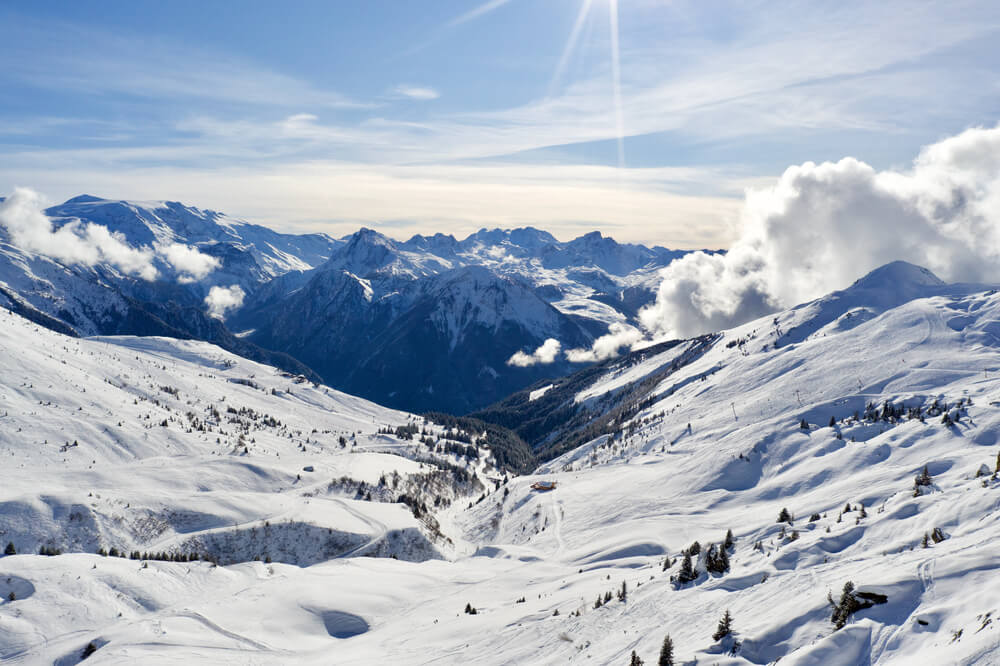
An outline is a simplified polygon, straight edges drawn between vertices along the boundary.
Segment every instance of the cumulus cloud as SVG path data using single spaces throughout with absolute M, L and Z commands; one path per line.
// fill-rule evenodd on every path
M 781 308 L 789 307 L 844 287 L 862 275 L 890 261 L 903 260 L 927 267 L 947 281 L 1000 281 L 1000 128 L 974 128 L 922 149 L 909 171 L 879 170 L 853 158 L 822 164 L 807 163 L 788 168 L 772 187 L 747 191 L 741 215 L 739 235 L 726 255 L 690 254 L 672 262 L 664 271 L 656 302 L 640 314 L 641 325 L 651 337 L 686 337 L 737 325 Z
M 229 287 L 213 286 L 204 300 L 210 315 L 221 319 L 227 310 L 240 307 L 243 303 L 245 295 L 244 290 L 238 285 L 233 285 Z
M 518 351 L 508 359 L 507 364 L 518 367 L 527 367 L 539 364 L 550 364 L 554 362 L 561 349 L 561 343 L 557 340 L 553 338 L 547 338 L 533 353 L 529 354 L 522 351 Z
M 154 263 L 157 258 L 174 268 L 180 282 L 190 282 L 202 279 L 221 264 L 218 259 L 201 253 L 194 247 L 177 243 L 135 248 L 129 245 L 124 235 L 110 230 L 102 225 L 74 220 L 54 229 L 51 220 L 44 214 L 45 200 L 40 194 L 28 188 L 16 188 L 13 194 L 0 204 L 0 225 L 6 229 L 13 244 L 25 250 L 44 255 L 64 263 L 89 266 L 108 264 L 129 275 L 134 275 L 146 280 L 156 280 L 160 274 Z
M 219 259 L 202 253 L 197 249 L 188 245 L 177 243 L 156 246 L 157 252 L 165 260 L 172 265 L 179 275 L 179 281 L 183 283 L 201 280 L 214 270 L 219 267 L 221 263 Z
M 43 212 L 44 202 L 40 194 L 27 188 L 16 188 L 13 194 L 0 204 L 0 225 L 6 228 L 14 244 L 26 250 L 44 255 L 66 263 L 92 266 L 101 263 L 109 264 L 128 274 L 152 281 L 159 275 L 153 263 L 154 252 L 148 248 L 133 248 L 128 245 L 123 235 L 111 232 L 104 226 L 91 223 L 83 224 L 78 221 L 70 222 L 54 230 L 50 220 Z
M 771 187 L 747 190 L 739 218 L 738 236 L 726 254 L 691 253 L 666 266 L 655 302 L 640 312 L 640 329 L 617 323 L 589 349 L 567 349 L 566 356 L 572 362 L 594 362 L 615 356 L 620 348 L 649 340 L 684 337 L 725 329 L 843 288 L 861 276 L 889 262 L 903 260 L 928 268 L 947 281 L 1000 281 L 1000 126 L 993 128 L 975 128 L 923 148 L 909 170 L 878 170 L 852 157 L 821 164 L 809 162 L 788 168 Z
M 590 349 L 580 348 L 567 350 L 566 357 L 571 362 L 576 363 L 600 361 L 616 356 L 622 347 L 631 346 L 643 340 L 645 336 L 640 330 L 632 326 L 619 322 L 614 322 L 609 327 L 609 332 L 595 340 Z

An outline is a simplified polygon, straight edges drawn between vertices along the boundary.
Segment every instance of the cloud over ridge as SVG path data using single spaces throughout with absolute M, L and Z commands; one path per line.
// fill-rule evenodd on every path
M 194 247 L 178 243 L 163 244 L 153 247 L 132 247 L 123 234 L 111 231 L 103 225 L 73 220 L 56 229 L 44 212 L 45 203 L 43 197 L 34 190 L 21 187 L 15 189 L 12 195 L 0 203 L 0 226 L 4 227 L 14 244 L 22 249 L 40 254 L 67 264 L 90 266 L 107 264 L 127 274 L 151 281 L 160 278 L 160 272 L 155 264 L 156 258 L 173 268 L 180 283 L 193 282 L 204 278 L 221 264 L 218 259 L 202 253 Z
M 522 351 L 518 351 L 509 358 L 506 364 L 518 367 L 528 367 L 540 364 L 550 364 L 554 362 L 561 349 L 561 343 L 557 340 L 553 338 L 547 338 L 533 353 L 529 354 Z
M 909 171 L 878 170 L 852 157 L 820 164 L 810 163 L 789 167 L 772 187 L 747 191 L 741 215 L 739 236 L 725 255 L 697 252 L 682 257 L 665 268 L 655 303 L 639 314 L 644 329 L 653 338 L 686 337 L 737 325 L 781 308 L 790 307 L 844 287 L 871 270 L 897 259 L 927 267 L 947 281 L 1000 281 L 1000 135 L 1000 128 L 975 128 L 923 148 Z

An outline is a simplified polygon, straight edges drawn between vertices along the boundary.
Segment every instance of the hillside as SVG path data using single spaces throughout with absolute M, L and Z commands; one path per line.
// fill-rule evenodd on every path
M 40 553 L 66 553 L 51 561 L 99 558 L 101 569 L 141 564 L 147 579 L 168 562 L 206 575 L 217 566 L 259 561 L 271 565 L 306 566 L 336 558 L 387 557 L 416 561 L 452 557 L 460 546 L 443 534 L 430 506 L 437 512 L 507 473 L 488 447 L 497 439 L 433 424 L 315 384 L 303 377 L 254 363 L 206 343 L 153 337 L 74 338 L 52 332 L 8 311 L 0 317 L 0 354 L 6 360 L 0 374 L 0 455 L 5 462 L 0 473 L 0 539 L 19 554 L 0 559 L 4 606 L 0 606 L 0 656 L 6 660 L 37 644 L 37 632 L 62 634 L 83 617 L 50 618 L 51 604 L 78 604 L 86 617 L 107 612 L 90 607 L 117 589 L 112 581 L 82 593 L 59 587 L 47 598 L 45 585 L 58 579 L 11 576 L 7 567 L 49 559 Z M 118 623 L 129 623 L 156 602 L 117 591 L 129 618 Z M 512 439 L 495 455 L 507 459 L 518 444 Z M 47 600 L 36 606 L 28 597 L 36 593 Z M 30 662 L 42 657 L 29 650 L 23 658 Z
M 996 360 L 1000 337 L 1000 293 L 986 285 L 946 285 L 916 266 L 892 264 L 827 297 L 706 338 L 662 344 L 529 394 L 585 405 L 590 419 L 554 431 L 577 439 L 594 421 L 610 428 L 526 475 L 508 479 L 479 464 L 480 488 L 446 508 L 428 506 L 429 521 L 415 527 L 435 552 L 391 544 L 375 554 L 399 556 L 275 562 L 191 563 L 135 561 L 90 554 L 0 557 L 0 582 L 17 600 L 0 605 L 0 653 L 13 664 L 74 658 L 92 641 L 95 663 L 156 662 L 355 663 L 628 663 L 631 652 L 654 664 L 665 634 L 671 635 L 679 663 L 764 664 L 989 664 L 1000 659 L 996 538 L 1000 537 L 1000 379 Z M 72 340 L 44 332 L 46 347 L 21 354 L 33 364 L 4 374 L 4 395 L 14 396 L 3 446 L 4 530 L 13 535 L 19 514 L 50 530 L 52 543 L 75 551 L 78 519 L 55 526 L 75 502 L 110 524 L 163 500 L 166 487 L 195 512 L 223 517 L 219 526 L 189 517 L 204 534 L 249 520 L 258 530 L 255 552 L 276 549 L 281 537 L 262 533 L 261 519 L 277 525 L 288 510 L 300 522 L 364 536 L 366 530 L 337 506 L 329 477 L 372 469 L 358 461 L 392 459 L 402 475 L 414 465 L 407 441 L 378 435 L 375 421 L 398 425 L 410 418 L 240 361 L 232 368 L 207 365 L 202 344 L 133 340 Z M 181 401 L 216 393 L 302 428 L 302 435 L 256 431 L 247 456 L 231 451 L 235 430 L 222 442 L 183 439 L 177 423 L 157 427 L 154 397 L 177 411 L 171 396 L 156 388 L 169 368 L 199 367 L 179 390 Z M 147 400 L 92 397 L 116 372 L 115 358 L 129 365 L 129 386 L 148 390 Z M 63 452 L 69 435 L 35 416 L 57 405 L 61 416 L 103 423 Z M 395 505 L 349 502 L 361 523 L 402 530 L 415 519 L 399 505 L 398 522 L 375 510 Z M 7 314 L 0 339 L 21 345 L 34 325 Z M 361 453 L 337 453 L 336 433 L 356 430 Z M 183 521 L 170 526 L 163 543 L 184 542 Z M 732 614 L 731 635 L 712 638 L 726 610 Z M 323 477 L 299 496 L 295 475 Z M 533 491 L 529 485 L 542 479 L 557 482 L 552 492 Z M 248 378 L 279 395 L 227 381 Z M 63 359 L 76 371 L 57 383 Z M 127 437 L 112 438 L 122 413 Z M 442 535 L 435 543 L 426 525 L 437 523 Z M 48 382 L 28 376 L 48 369 Z M 319 429 L 311 435 L 296 419 Z M 104 358 L 78 365 L 103 350 Z

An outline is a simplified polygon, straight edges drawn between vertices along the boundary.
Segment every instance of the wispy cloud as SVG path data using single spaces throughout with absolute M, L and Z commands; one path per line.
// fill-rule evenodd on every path
M 29 26 L 13 39 L 0 39 L 0 60 L 8 64 L 1 76 L 27 85 L 120 100 L 124 109 L 140 98 L 157 114 L 144 123 L 125 113 L 128 127 L 100 126 L 101 142 L 88 142 L 33 114 L 0 117 L 0 139 L 7 138 L 0 170 L 0 192 L 22 182 L 65 196 L 97 189 L 118 197 L 177 198 L 265 220 L 312 225 L 409 221 L 418 230 L 456 230 L 483 224 L 543 224 L 572 233 L 594 226 L 623 236 L 689 247 L 718 246 L 734 236 L 727 223 L 745 181 L 776 174 L 747 168 L 754 141 L 796 141 L 801 137 L 830 137 L 849 132 L 881 139 L 913 131 L 932 132 L 946 119 L 950 132 L 994 112 L 1000 95 L 994 83 L 1000 59 L 987 38 L 1000 28 L 1000 5 L 978 3 L 894 2 L 831 6 L 791 2 L 768 12 L 741 8 L 733 29 L 722 38 L 685 17 L 683 3 L 622 2 L 621 78 L 622 122 L 629 137 L 682 137 L 688 147 L 724 146 L 727 162 L 713 169 L 619 169 L 586 165 L 579 156 L 592 145 L 617 138 L 606 43 L 597 64 L 568 74 L 570 53 L 586 46 L 585 11 L 570 25 L 568 46 L 554 66 L 559 94 L 543 94 L 548 76 L 541 77 L 535 99 L 507 107 L 466 105 L 457 92 L 434 104 L 386 103 L 392 99 L 433 100 L 439 92 L 395 71 L 370 92 L 381 106 L 257 64 L 208 51 L 60 26 Z M 635 16 L 656 4 L 657 16 L 672 11 L 669 38 L 631 40 L 625 27 L 641 21 L 650 32 L 663 27 Z M 39 50 L 34 44 L 74 42 L 102 44 L 92 57 L 74 58 L 56 48 Z M 478 5 L 439 28 L 448 31 L 505 6 L 496 0 Z M 667 147 L 652 163 L 685 164 Z M 63 144 L 37 139 L 61 131 L 68 137 Z
M 323 89 L 301 79 L 274 71 L 268 67 L 206 48 L 132 37 L 97 29 L 68 24 L 39 23 L 19 19 L 0 40 L 0 58 L 4 63 L 4 75 L 31 86 L 90 95 L 113 93 L 133 98 L 160 99 L 195 99 L 273 107 L 287 104 L 291 101 L 309 107 L 362 108 L 368 105 L 335 91 Z M 99 44 L 100 48 L 90 49 L 83 58 L 78 51 L 58 47 L 69 44 Z
M 392 92 L 396 95 L 416 100 L 433 100 L 440 97 L 440 93 L 436 90 L 429 87 L 403 84 L 395 87 Z
M 801 30 L 790 32 L 766 17 L 758 17 L 723 50 L 705 37 L 685 37 L 653 47 L 622 52 L 622 124 L 629 137 L 671 132 L 682 134 L 690 140 L 709 143 L 786 134 L 790 131 L 834 132 L 838 131 L 897 132 L 902 113 L 910 126 L 925 126 L 935 118 L 954 114 L 953 98 L 986 94 L 978 82 L 989 76 L 993 63 L 957 70 L 936 66 L 935 55 L 956 45 L 980 37 L 1000 27 L 1000 13 L 963 16 L 926 6 L 916 6 L 910 14 L 891 20 L 901 28 L 888 34 L 882 28 L 892 17 L 891 10 L 874 6 L 863 8 L 864 22 L 851 13 L 796 17 Z M 295 127 L 267 128 L 268 121 L 199 118 L 202 141 L 226 137 L 228 124 L 238 128 L 240 140 L 259 142 L 266 153 L 266 142 L 309 139 L 318 158 L 346 148 L 353 158 L 390 163 L 447 161 L 492 158 L 548 148 L 616 139 L 619 125 L 609 83 L 610 71 L 600 69 L 564 88 L 559 95 L 541 97 L 524 105 L 481 112 L 447 112 L 420 119 L 370 115 L 359 122 L 310 120 Z M 394 93 L 429 100 L 436 91 L 420 86 L 400 86 Z M 311 147 L 299 142 L 296 151 Z M 930 99 L 925 91 L 939 91 Z

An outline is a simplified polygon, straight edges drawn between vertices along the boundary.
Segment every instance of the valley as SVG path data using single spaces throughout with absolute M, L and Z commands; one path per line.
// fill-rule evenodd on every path
M 106 663 L 155 655 L 161 661 L 200 659 L 238 663 L 357 663 L 373 657 L 426 664 L 462 657 L 467 663 L 624 663 L 632 651 L 651 661 L 668 633 L 682 663 L 824 664 L 944 662 L 989 664 L 1000 652 L 995 626 L 1000 434 L 1000 376 L 995 374 L 1000 295 L 989 286 L 944 284 L 922 269 L 898 262 L 878 270 L 841 292 L 713 336 L 650 347 L 595 366 L 487 410 L 479 418 L 508 414 L 543 461 L 530 475 L 503 468 L 477 434 L 381 407 L 200 343 L 151 338 L 67 338 L 9 313 L 0 318 L 4 357 L 18 361 L 4 369 L 3 493 L 0 526 L 19 554 L 0 558 L 0 579 L 16 597 L 0 606 L 0 643 L 10 663 L 71 659 L 92 642 Z M 548 440 L 527 422 L 531 404 L 545 400 L 551 416 Z M 728 609 L 733 633 L 714 641 L 715 626 Z M 829 601 L 849 609 L 839 630 Z M 96 554 L 109 548 L 139 554 L 137 559 Z M 540 479 L 557 483 L 548 493 L 530 489 Z M 43 546 L 62 553 L 47 557 L 34 554 Z M 197 551 L 202 559 L 171 560 Z

